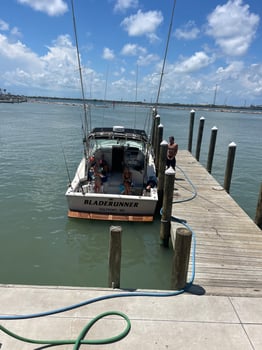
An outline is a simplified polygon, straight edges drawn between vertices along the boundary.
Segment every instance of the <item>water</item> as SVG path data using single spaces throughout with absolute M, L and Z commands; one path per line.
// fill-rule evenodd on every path
M 0 248 L 0 283 L 51 285 L 91 286 L 106 287 L 108 275 L 108 251 L 110 222 L 67 219 L 67 203 L 64 195 L 68 181 L 67 168 L 71 178 L 82 156 L 81 109 L 77 106 L 50 104 L 25 103 L 23 104 L 0 104 L 0 211 L 1 215 Z M 237 144 L 235 163 L 230 192 L 233 197 L 250 216 L 254 218 L 261 181 L 261 145 L 262 116 L 257 114 L 223 113 L 204 111 L 196 113 L 194 137 L 194 145 L 197 135 L 199 119 L 202 115 L 206 118 L 200 160 L 205 166 L 208 151 L 211 129 L 215 124 L 218 128 L 217 141 L 212 173 L 222 185 L 229 143 L 233 141 Z M 122 288 L 145 288 L 168 289 L 170 285 L 172 251 L 164 249 L 159 243 L 159 231 L 160 223 L 158 219 L 152 223 L 127 223 L 117 222 L 113 224 L 122 226 L 123 236 L 121 283 Z M 143 128 L 145 124 L 144 118 L 148 110 L 138 106 L 134 117 L 134 107 L 116 106 L 115 109 L 101 107 L 94 111 L 92 126 L 130 125 Z M 189 110 L 159 109 L 166 138 L 173 133 L 181 149 L 187 149 L 189 120 Z

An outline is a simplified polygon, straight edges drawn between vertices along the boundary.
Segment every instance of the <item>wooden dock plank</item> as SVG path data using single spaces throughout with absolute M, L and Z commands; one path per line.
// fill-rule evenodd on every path
M 185 220 L 195 234 L 196 238 L 195 277 L 194 284 L 203 287 L 207 294 L 220 295 L 251 296 L 262 296 L 262 231 L 224 189 L 188 151 L 180 150 L 177 156 L 177 166 L 174 194 L 174 202 L 172 210 L 172 216 Z M 171 237 L 174 245 L 176 228 L 183 225 L 172 221 Z M 198 193 L 194 199 L 188 200 L 193 196 L 194 190 L 192 183 Z M 191 271 L 190 267 L 189 276 Z

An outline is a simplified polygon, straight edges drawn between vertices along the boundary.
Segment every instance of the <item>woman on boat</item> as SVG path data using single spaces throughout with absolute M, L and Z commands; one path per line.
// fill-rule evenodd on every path
M 102 180 L 103 176 L 101 172 L 101 169 L 97 163 L 97 161 L 94 166 L 92 168 L 93 173 L 92 174 L 92 180 L 94 180 L 94 192 L 97 193 L 101 193 L 102 191 Z
M 124 194 L 129 195 L 131 191 L 132 178 L 132 174 L 128 167 L 125 167 L 123 173 L 123 178 L 124 190 Z

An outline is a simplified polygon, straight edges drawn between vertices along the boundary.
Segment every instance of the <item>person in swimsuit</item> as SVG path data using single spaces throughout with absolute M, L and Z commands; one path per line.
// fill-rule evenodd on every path
M 176 157 L 178 149 L 178 144 L 176 143 L 175 142 L 174 136 L 170 136 L 169 139 L 167 154 L 166 165 L 168 167 L 172 166 L 175 171 L 176 161 Z
M 131 190 L 132 178 L 132 174 L 127 166 L 126 168 L 125 166 L 123 173 L 123 182 L 125 190 L 124 189 L 124 194 L 129 195 Z

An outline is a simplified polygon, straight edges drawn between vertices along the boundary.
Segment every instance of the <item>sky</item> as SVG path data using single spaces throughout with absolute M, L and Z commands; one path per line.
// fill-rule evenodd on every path
M 262 7 L 262 0 L 176 0 L 135 0 L 74 0 L 74 8 L 85 98 L 100 99 L 156 102 L 161 74 L 165 55 L 173 5 L 175 4 L 174 15 L 159 98 L 160 103 L 213 104 L 243 106 L 262 105 L 262 29 L 261 25 Z M 77 98 L 81 97 L 81 92 L 72 13 L 71 0 L 0 0 L 0 92 L 32 96 L 68 97 Z

